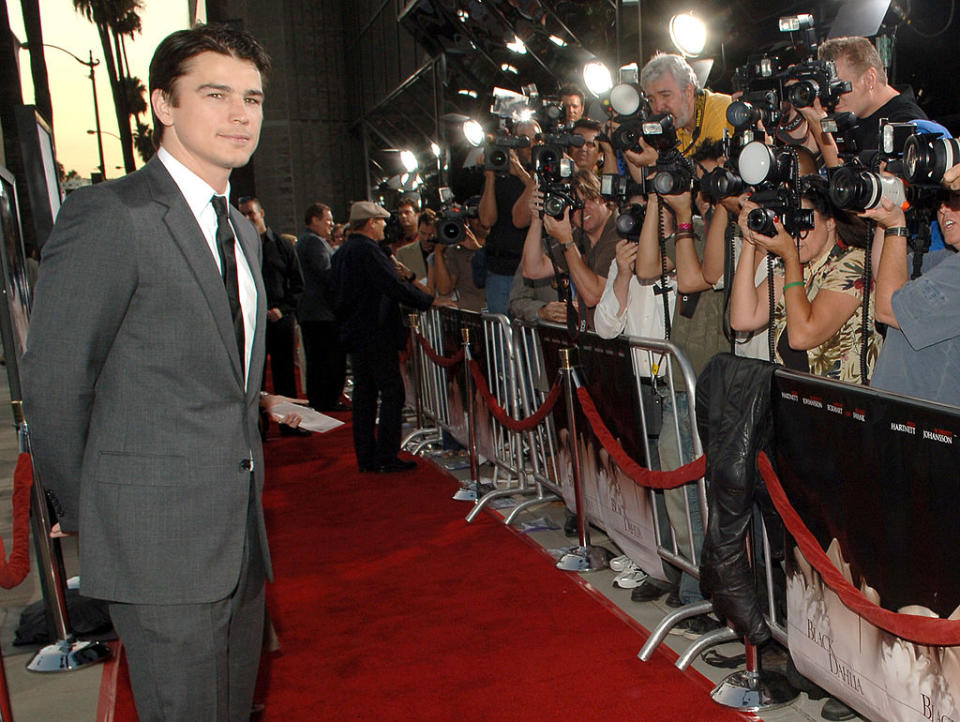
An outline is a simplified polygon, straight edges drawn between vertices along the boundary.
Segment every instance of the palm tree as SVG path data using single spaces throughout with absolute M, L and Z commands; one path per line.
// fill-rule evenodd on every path
M 131 112 L 127 79 L 129 71 L 126 62 L 123 36 L 131 35 L 140 30 L 140 19 L 136 12 L 142 8 L 142 0 L 73 0 L 74 8 L 96 26 L 100 38 L 114 102 L 126 171 L 131 172 L 136 169 L 133 151 L 133 140 L 130 125 Z

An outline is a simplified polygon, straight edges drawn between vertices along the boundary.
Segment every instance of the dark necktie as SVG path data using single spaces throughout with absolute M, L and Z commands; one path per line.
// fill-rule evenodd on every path
M 245 363 L 245 339 L 243 315 L 239 295 L 238 273 L 235 250 L 235 236 L 229 223 L 226 198 L 214 194 L 212 201 L 217 217 L 217 227 L 216 240 L 221 263 L 221 271 L 229 303 L 238 350 L 242 368 Z

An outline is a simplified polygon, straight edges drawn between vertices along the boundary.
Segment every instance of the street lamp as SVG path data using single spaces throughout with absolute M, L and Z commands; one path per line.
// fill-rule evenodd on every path
M 94 60 L 92 54 L 92 50 L 89 51 L 89 60 L 86 62 L 70 51 L 56 45 L 42 42 L 41 46 L 56 49 L 67 54 L 81 64 L 89 68 L 92 87 L 93 99 L 95 114 L 95 119 L 96 131 L 88 131 L 88 133 L 97 135 L 98 148 L 100 164 L 100 169 L 104 180 L 106 180 L 105 164 L 104 157 L 102 139 L 102 133 L 99 115 L 98 99 L 95 78 L 95 74 L 94 67 L 100 64 L 100 59 Z M 30 44 L 25 44 L 20 47 L 27 49 Z

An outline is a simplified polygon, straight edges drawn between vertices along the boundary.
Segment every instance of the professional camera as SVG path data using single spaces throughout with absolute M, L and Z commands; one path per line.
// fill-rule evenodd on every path
M 692 162 L 681 154 L 678 148 L 678 141 L 671 114 L 660 114 L 650 117 L 643 125 L 643 137 L 645 142 L 658 151 L 653 187 L 660 195 L 675 195 L 691 190 L 695 176 Z
M 384 238 L 380 245 L 389 245 L 398 244 L 402 242 L 404 238 L 404 233 L 403 228 L 400 223 L 399 216 L 396 211 L 392 211 L 386 222 L 384 230 Z
M 818 97 L 822 106 L 832 113 L 842 94 L 852 91 L 851 82 L 840 80 L 837 76 L 834 61 L 810 59 L 789 68 L 786 76 L 798 82 L 785 87 L 786 97 L 795 108 L 811 107 Z
M 906 139 L 903 154 L 903 176 L 907 182 L 914 185 L 935 186 L 941 184 L 945 171 L 960 162 L 960 144 L 956 139 L 940 137 L 938 133 L 916 133 Z
M 467 219 L 479 217 L 478 205 L 463 205 L 457 204 L 451 189 L 442 186 L 439 190 L 441 205 L 437 220 L 437 242 L 448 245 L 456 245 L 464 240 Z
M 639 240 L 645 216 L 646 209 L 645 205 L 633 203 L 628 205 L 622 209 L 616 219 L 615 224 L 619 236 L 636 244 Z
M 637 196 L 646 196 L 649 192 L 645 179 L 639 183 L 627 176 L 622 176 L 618 174 L 602 174 L 600 195 L 606 200 L 615 202 L 619 208 L 631 198 Z
M 739 174 L 745 184 L 752 186 L 775 185 L 788 182 L 794 177 L 796 166 L 796 156 L 791 150 L 774 148 L 758 141 L 754 141 L 744 146 L 737 159 L 737 163 Z
M 713 169 L 703 174 L 700 179 L 700 191 L 710 202 L 715 203 L 732 196 L 738 196 L 747 190 L 747 185 L 743 180 L 734 170 L 719 165 Z
M 726 110 L 727 121 L 733 126 L 736 132 L 740 133 L 749 129 L 756 130 L 759 122 L 762 122 L 766 129 L 771 129 L 779 122 L 781 115 L 779 96 L 776 90 L 769 89 L 767 90 L 744 93 L 741 98 L 731 103 Z
M 861 149 L 858 144 L 854 133 L 859 127 L 859 120 L 853 112 L 831 113 L 821 119 L 821 128 L 824 132 L 832 134 L 837 145 L 838 155 L 844 158 L 854 158 Z
M 562 217 L 565 209 L 569 207 L 571 211 L 582 207 L 582 202 L 573 194 L 571 180 L 576 169 L 572 160 L 564 156 L 563 147 L 557 141 L 570 141 L 575 138 L 580 142 L 570 142 L 571 145 L 582 145 L 584 138 L 577 133 L 568 136 L 544 135 L 545 144 L 533 148 L 533 164 L 539 188 L 543 194 L 543 203 L 544 213 L 555 218 Z
M 635 72 L 628 78 L 624 78 L 624 70 L 621 68 L 621 83 L 611 89 L 609 97 L 605 104 L 618 126 L 610 135 L 609 141 L 614 149 L 622 152 L 627 150 L 641 152 L 640 140 L 643 134 L 643 123 L 651 114 L 649 103 L 638 86 Z
M 750 210 L 747 219 L 747 225 L 750 230 L 772 238 L 777 234 L 775 219 L 779 218 L 784 228 L 790 235 L 797 236 L 802 232 L 813 229 L 815 220 L 813 209 L 801 208 L 799 200 L 791 190 L 782 187 L 755 192 L 750 199 L 762 207 Z
M 843 166 L 835 170 L 831 175 L 829 183 L 829 195 L 832 203 L 839 209 L 861 211 L 879 206 L 883 198 L 887 198 L 896 206 L 901 206 L 908 199 L 903 181 L 898 178 L 878 173 L 854 166 Z
M 780 85 L 779 77 L 783 66 L 780 57 L 768 55 L 754 55 L 748 57 L 745 64 L 736 68 L 733 73 L 732 82 L 734 90 L 747 94 L 752 91 L 771 89 L 778 89 Z
M 516 137 L 504 134 L 498 134 L 493 142 L 485 147 L 484 154 L 484 170 L 493 171 L 499 173 L 508 173 L 510 168 L 510 149 L 525 148 L 530 146 L 530 140 L 527 136 L 521 135 Z

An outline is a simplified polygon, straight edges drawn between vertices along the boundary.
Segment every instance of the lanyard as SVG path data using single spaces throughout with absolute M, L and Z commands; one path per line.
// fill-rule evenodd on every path
M 696 143 L 700 135 L 705 114 L 706 94 L 703 90 L 697 92 L 695 103 L 695 119 L 696 121 L 695 128 L 691 136 L 691 141 L 681 153 L 685 157 Z

